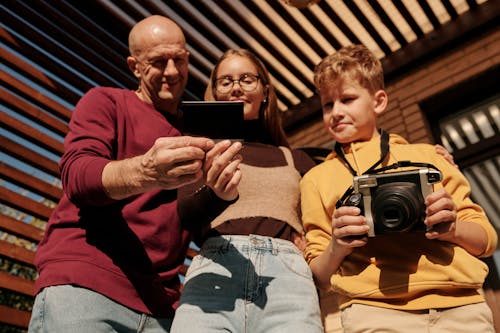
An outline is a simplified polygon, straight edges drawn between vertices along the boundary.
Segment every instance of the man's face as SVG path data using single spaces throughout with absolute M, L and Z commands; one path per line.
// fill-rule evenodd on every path
M 181 98 L 187 83 L 189 52 L 181 45 L 165 43 L 152 43 L 142 51 L 138 56 L 134 57 L 136 64 L 136 71 L 134 72 L 140 81 L 140 85 L 138 93 L 141 99 L 154 105 L 158 109 L 172 113 L 176 111 L 176 107 Z

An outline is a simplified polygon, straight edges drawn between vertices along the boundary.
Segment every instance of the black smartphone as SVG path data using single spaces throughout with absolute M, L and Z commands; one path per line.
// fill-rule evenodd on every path
M 244 131 L 243 102 L 223 101 L 185 101 L 181 103 L 180 109 L 182 113 L 182 131 L 184 135 L 200 136 L 207 137 L 216 140 L 226 139 L 243 141 L 244 135 Z

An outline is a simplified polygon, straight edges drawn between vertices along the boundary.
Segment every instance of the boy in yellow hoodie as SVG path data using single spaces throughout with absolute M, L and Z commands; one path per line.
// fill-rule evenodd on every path
M 410 144 L 400 136 L 377 129 L 376 117 L 386 109 L 388 97 L 384 89 L 383 69 L 380 62 L 364 45 L 347 46 L 326 58 L 315 68 L 314 79 L 321 98 L 324 124 L 328 133 L 336 142 L 335 149 L 323 163 L 310 170 L 303 178 L 301 185 L 302 216 L 307 239 L 305 254 L 319 289 L 332 289 L 340 294 L 343 332 L 494 332 L 492 315 L 480 291 L 489 268 L 477 257 L 491 256 L 497 246 L 497 235 L 481 207 L 471 201 L 469 184 L 463 174 L 437 153 L 434 146 L 426 144 Z M 406 210 L 391 206 L 391 202 L 406 202 L 398 196 L 400 184 L 390 182 L 400 180 L 393 175 L 385 192 L 377 193 L 352 188 L 354 177 L 367 173 L 382 175 L 376 170 L 388 166 L 395 166 L 390 172 L 399 172 L 405 170 L 429 170 L 438 169 L 442 175 L 442 181 L 431 185 L 412 180 L 419 187 L 431 189 L 429 195 L 421 190 L 422 218 L 414 224 L 406 218 L 407 214 L 418 214 L 420 210 L 409 204 Z M 352 206 L 348 199 L 355 192 L 361 192 L 363 205 Z M 394 221 L 410 229 L 406 230 L 391 229 Z M 424 179 L 435 177 L 433 173 L 423 172 Z M 376 198 L 383 203 L 374 208 Z M 409 193 L 417 199 L 419 191 Z M 387 211 L 380 213 L 380 207 L 386 207 Z

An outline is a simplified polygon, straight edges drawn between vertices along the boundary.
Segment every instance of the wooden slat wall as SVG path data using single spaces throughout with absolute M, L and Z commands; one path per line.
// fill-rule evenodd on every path
M 6 261 L 29 272 L 34 272 L 33 262 L 35 249 L 43 234 L 43 228 L 62 192 L 59 182 L 58 160 L 63 152 L 63 141 L 74 106 L 83 93 L 97 85 L 133 88 L 136 80 L 127 69 L 126 62 L 127 48 L 125 44 L 97 28 L 83 15 L 75 11 L 63 1 L 9 1 L 0 4 L 2 23 L 0 27 L 0 60 L 2 64 L 0 75 L 2 86 L 0 93 L 1 108 L 0 113 L 0 261 L 7 268 Z M 35 273 L 16 276 L 10 271 L 0 271 L 0 293 L 14 297 L 14 304 L 0 304 L 0 326 L 23 331 L 27 328 L 31 312 Z M 24 303 L 20 305 L 19 297 L 24 297 Z
M 43 236 L 43 229 L 52 211 L 62 194 L 59 178 L 58 161 L 63 152 L 63 139 L 67 131 L 73 107 L 84 93 L 94 86 L 111 86 L 132 89 L 136 86 L 136 80 L 126 66 L 127 45 L 98 27 L 82 13 L 75 10 L 64 1 L 59 0 L 47 2 L 26 0 L 0 3 L 0 14 L 2 18 L 0 29 L 0 60 L 2 64 L 0 75 L 2 86 L 0 96 L 0 221 L 0 266 L 16 265 L 15 272 L 20 267 L 28 273 L 16 275 L 9 271 L 0 271 L 0 293 L 24 297 L 24 303 L 17 301 L 12 304 L 0 304 L 0 326 L 24 332 L 28 325 L 32 306 L 35 276 L 33 263 L 36 246 Z M 196 250 L 190 249 L 187 263 L 196 254 Z M 184 266 L 181 275 L 188 269 Z

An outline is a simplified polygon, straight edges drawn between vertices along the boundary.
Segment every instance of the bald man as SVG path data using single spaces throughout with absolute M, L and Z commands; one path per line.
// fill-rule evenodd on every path
M 180 289 L 178 274 L 188 248 L 190 235 L 181 227 L 176 208 L 177 188 L 199 180 L 202 176 L 220 177 L 217 188 L 212 189 L 220 196 L 233 201 L 237 196 L 238 172 L 240 143 L 220 142 L 216 144 L 209 139 L 182 136 L 176 126 L 177 109 L 187 82 L 189 53 L 186 49 L 184 33 L 176 23 L 162 16 L 151 16 L 135 24 L 129 35 L 130 55 L 127 59 L 128 66 L 139 82 L 136 91 L 107 87 L 97 87 L 88 91 L 76 105 L 64 143 L 65 151 L 59 164 L 64 193 L 48 222 L 45 234 L 36 253 L 35 263 L 39 274 L 36 284 L 36 296 L 28 332 L 169 332 Z
M 173 21 L 161 16 L 152 16 L 140 22 L 133 27 L 129 35 L 129 43 L 130 55 L 127 59 L 129 68 L 139 80 L 140 84 L 136 93 L 141 100 L 153 104 L 157 109 L 174 114 L 177 112 L 177 105 L 182 95 L 187 82 L 188 74 L 188 61 L 189 53 L 185 48 L 186 43 L 183 32 Z

